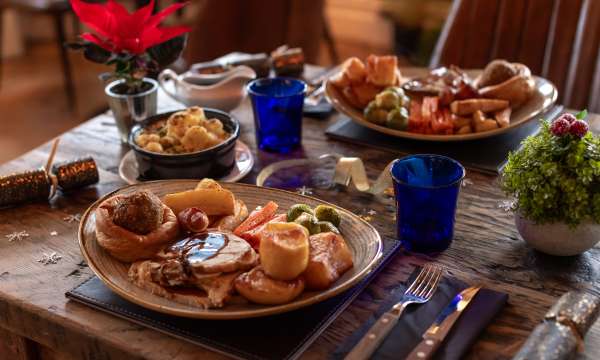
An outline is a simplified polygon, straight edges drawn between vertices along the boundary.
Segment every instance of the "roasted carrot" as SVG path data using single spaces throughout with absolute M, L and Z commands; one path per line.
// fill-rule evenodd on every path
M 245 221 L 240 224 L 234 231 L 235 235 L 239 236 L 243 233 L 253 229 L 268 221 L 274 217 L 277 210 L 278 206 L 275 202 L 269 201 L 266 205 L 259 209 L 254 210 L 248 217 Z

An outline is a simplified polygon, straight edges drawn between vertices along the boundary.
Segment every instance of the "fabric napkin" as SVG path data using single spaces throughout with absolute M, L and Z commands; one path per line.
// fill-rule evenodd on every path
M 422 339 L 422 335 L 429 327 L 438 315 L 450 302 L 455 295 L 470 286 L 460 281 L 446 276 L 440 283 L 433 298 L 428 302 L 422 305 L 413 304 L 408 306 L 397 324 L 374 354 L 372 359 L 404 359 Z M 509 295 L 488 289 L 481 289 L 461 315 L 446 338 L 442 345 L 435 354 L 434 359 L 459 359 L 466 353 L 477 338 L 507 302 Z M 420 269 L 416 269 L 406 283 L 393 291 L 389 298 L 384 302 L 377 312 L 335 351 L 332 358 L 341 360 L 353 348 L 378 318 L 400 300 L 405 290 L 416 277 Z

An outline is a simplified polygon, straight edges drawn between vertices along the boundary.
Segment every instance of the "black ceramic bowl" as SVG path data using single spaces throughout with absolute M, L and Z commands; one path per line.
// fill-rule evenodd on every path
M 163 154 L 151 152 L 143 149 L 136 144 L 135 140 L 139 133 L 147 126 L 155 122 L 166 119 L 175 112 L 165 113 L 153 116 L 137 124 L 131 130 L 127 141 L 134 151 L 140 175 L 143 179 L 149 180 L 164 179 L 188 179 L 219 178 L 229 173 L 235 164 L 235 145 L 240 133 L 239 121 L 229 114 L 215 109 L 203 108 L 207 119 L 216 118 L 222 122 L 225 130 L 231 134 L 229 138 L 219 145 L 198 152 L 179 154 Z

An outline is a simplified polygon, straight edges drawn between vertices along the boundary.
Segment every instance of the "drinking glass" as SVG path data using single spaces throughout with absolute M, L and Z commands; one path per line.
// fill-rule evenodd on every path
M 465 169 L 461 164 L 450 158 L 438 155 L 423 154 L 408 156 L 394 161 L 390 170 L 393 181 L 397 211 L 397 235 L 407 249 L 411 251 L 426 253 L 433 253 L 443 251 L 449 247 L 453 238 L 453 233 L 458 195 L 462 181 L 465 175 Z
M 302 115 L 304 99 L 307 86 L 303 81 L 295 79 L 282 77 L 266 78 L 257 79 L 248 84 L 248 89 L 253 107 L 257 146 L 262 150 L 287 153 L 300 146 L 302 130 Z

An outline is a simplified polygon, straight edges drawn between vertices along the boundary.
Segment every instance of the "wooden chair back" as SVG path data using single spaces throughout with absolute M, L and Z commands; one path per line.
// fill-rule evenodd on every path
M 533 73 L 549 79 L 556 85 L 559 91 L 559 100 L 568 107 L 577 109 L 586 108 L 594 112 L 600 112 L 600 1 L 596 0 L 455 0 L 430 62 L 431 67 L 453 64 L 466 68 L 482 68 L 491 60 L 499 58 L 523 63 L 530 67 Z

